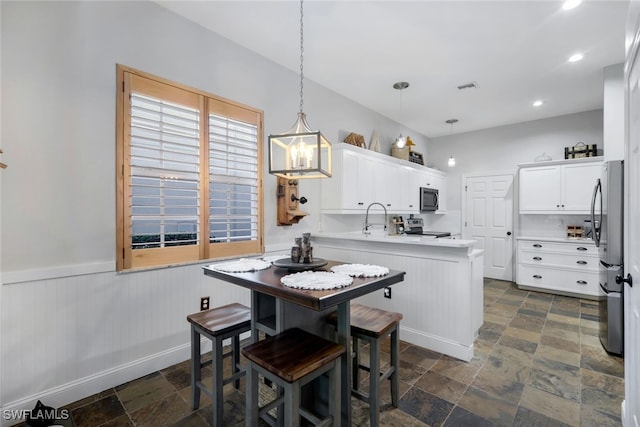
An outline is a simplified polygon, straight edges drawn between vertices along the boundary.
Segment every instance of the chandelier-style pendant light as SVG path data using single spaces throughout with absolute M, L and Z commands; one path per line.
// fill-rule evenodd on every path
M 303 66 L 303 0 L 300 0 L 300 108 L 297 119 L 293 126 L 283 134 L 269 135 L 269 173 L 284 178 L 319 178 L 330 177 L 332 172 L 331 145 L 319 130 L 312 130 L 306 121 L 306 115 L 303 111 L 303 83 L 304 79 Z

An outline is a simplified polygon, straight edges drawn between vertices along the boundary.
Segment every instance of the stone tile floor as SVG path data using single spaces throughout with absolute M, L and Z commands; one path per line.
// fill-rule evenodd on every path
M 406 427 L 431 426 L 620 426 L 620 406 L 624 396 L 624 359 L 608 355 L 598 341 L 597 302 L 542 293 L 519 290 L 513 283 L 486 279 L 484 290 L 484 322 L 475 345 L 475 357 L 468 363 L 403 342 L 401 346 L 401 397 L 398 408 L 391 408 L 388 387 L 384 387 L 381 425 Z M 198 411 L 191 410 L 189 365 L 187 361 L 70 404 L 75 426 L 208 426 L 211 422 L 211 402 L 204 394 Z M 229 384 L 226 392 L 225 426 L 243 426 L 244 395 Z M 353 426 L 368 426 L 367 405 L 353 399 Z

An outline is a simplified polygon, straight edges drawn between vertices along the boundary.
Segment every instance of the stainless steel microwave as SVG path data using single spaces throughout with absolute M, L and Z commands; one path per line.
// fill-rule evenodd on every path
M 420 190 L 420 212 L 433 212 L 438 210 L 438 190 L 433 188 L 421 187 Z

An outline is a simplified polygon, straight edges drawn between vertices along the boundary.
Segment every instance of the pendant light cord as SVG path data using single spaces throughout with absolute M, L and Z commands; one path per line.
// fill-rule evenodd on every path
M 299 91 L 300 99 L 300 113 L 304 112 L 303 111 L 303 81 L 304 77 L 303 66 L 303 53 L 304 49 L 303 26 L 303 0 L 301 0 L 300 3 L 300 93 Z

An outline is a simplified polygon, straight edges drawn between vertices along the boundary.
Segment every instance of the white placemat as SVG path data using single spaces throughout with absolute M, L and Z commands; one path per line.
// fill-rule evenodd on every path
M 389 273 L 389 269 L 385 267 L 376 265 L 362 264 L 344 264 L 331 267 L 331 271 L 338 273 L 342 273 L 354 277 L 378 277 L 383 276 Z
M 286 286 L 299 289 L 318 290 L 324 290 L 335 289 L 348 286 L 354 281 L 351 277 L 345 274 L 322 271 L 306 271 L 287 275 L 281 278 L 281 283 Z
M 263 256 L 262 259 L 263 261 L 271 263 L 279 259 L 288 258 L 290 257 L 290 254 L 283 254 L 279 255 L 273 255 Z
M 210 265 L 209 267 L 215 270 L 225 272 L 248 272 L 267 269 L 271 267 L 271 263 L 262 260 L 256 259 L 241 258 L 241 259 L 231 261 L 217 264 Z

